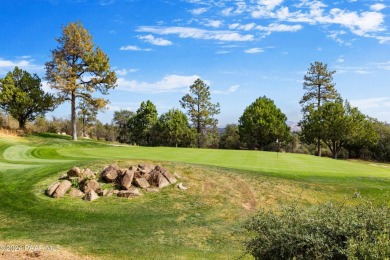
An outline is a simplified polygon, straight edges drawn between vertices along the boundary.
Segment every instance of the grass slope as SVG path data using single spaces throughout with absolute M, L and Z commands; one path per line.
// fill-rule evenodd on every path
M 390 170 L 386 165 L 334 160 L 294 154 L 281 154 L 253 151 L 239 151 L 117 146 L 85 140 L 71 142 L 68 138 L 54 135 L 41 135 L 24 138 L 0 138 L 0 241 L 30 240 L 39 243 L 54 244 L 84 254 L 101 256 L 105 258 L 154 259 L 212 258 L 217 259 L 237 258 L 243 254 L 241 222 L 261 207 L 272 208 L 276 203 L 297 200 L 303 204 L 310 204 L 325 200 L 330 197 L 340 199 L 356 190 L 370 197 L 382 200 L 385 193 L 390 191 Z M 96 171 L 113 160 L 123 166 L 144 162 L 161 163 L 172 171 L 181 174 L 183 182 L 191 188 L 185 192 L 170 187 L 157 194 L 146 194 L 140 198 L 129 200 L 113 197 L 103 198 L 91 203 L 69 198 L 51 199 L 44 195 L 45 188 L 61 174 L 74 165 L 89 167 Z

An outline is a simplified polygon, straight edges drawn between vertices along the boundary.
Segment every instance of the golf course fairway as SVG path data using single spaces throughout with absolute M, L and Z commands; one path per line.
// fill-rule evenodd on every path
M 39 134 L 23 138 L 19 137 L 0 136 L 0 245 L 17 245 L 21 243 L 59 246 L 59 251 L 70 252 L 80 257 L 112 259 L 236 259 L 244 255 L 243 241 L 246 236 L 241 224 L 260 208 L 274 209 L 280 203 L 297 202 L 303 206 L 330 200 L 343 200 L 357 192 L 363 196 L 380 202 L 387 200 L 390 192 L 390 165 L 370 162 L 336 160 L 306 155 L 268 152 L 155 147 L 139 147 L 84 140 L 72 142 L 69 137 L 50 134 Z M 67 197 L 56 199 L 45 196 L 45 189 L 73 166 L 87 167 L 94 171 L 100 171 L 111 162 L 124 167 L 144 163 L 161 164 L 171 172 L 179 174 L 183 183 L 189 189 L 183 192 L 172 185 L 156 193 L 146 193 L 138 198 L 126 199 L 113 196 L 100 198 L 93 202 Z M 252 259 L 246 254 L 243 259 Z

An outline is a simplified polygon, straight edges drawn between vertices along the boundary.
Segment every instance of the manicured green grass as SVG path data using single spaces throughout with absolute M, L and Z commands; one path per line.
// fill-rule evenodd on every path
M 279 154 L 268 152 L 191 149 L 157 147 L 153 148 L 143 147 L 119 146 L 87 140 L 71 142 L 68 137 L 47 134 L 20 139 L 0 139 L 0 239 L 5 241 L 28 240 L 38 243 L 55 244 L 84 254 L 101 256 L 105 258 L 154 259 L 212 258 L 217 259 L 237 258 L 243 254 L 243 236 L 241 223 L 260 208 L 273 208 L 278 202 L 287 203 L 296 200 L 303 204 L 312 204 L 332 198 L 339 199 L 358 191 L 362 194 L 380 201 L 390 190 L 390 168 L 386 165 L 336 160 L 296 154 Z M 74 165 L 87 166 L 96 171 L 111 162 L 116 162 L 122 166 L 128 166 L 143 162 L 160 163 L 182 176 L 182 182 L 190 188 L 184 192 L 170 186 L 159 193 L 147 194 L 139 198 L 128 200 L 115 197 L 103 197 L 93 203 L 71 198 L 53 199 L 43 195 L 47 186 Z

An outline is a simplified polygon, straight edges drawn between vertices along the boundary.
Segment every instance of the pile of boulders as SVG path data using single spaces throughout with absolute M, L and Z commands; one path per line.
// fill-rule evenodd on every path
M 115 164 L 111 164 L 103 169 L 99 176 L 97 172 L 93 172 L 87 168 L 81 169 L 75 166 L 68 171 L 66 175 L 61 177 L 58 181 L 51 184 L 46 191 L 47 195 L 54 198 L 62 198 L 67 193 L 72 197 L 79 197 L 85 200 L 92 201 L 102 196 L 110 196 L 115 195 L 119 197 L 131 198 L 142 195 L 140 189 L 149 192 L 157 192 L 161 189 L 177 182 L 177 178 L 181 178 L 176 174 L 172 175 L 169 171 L 160 165 L 154 166 L 150 164 L 141 164 L 137 166 L 132 166 L 128 168 L 121 168 Z M 114 189 L 105 189 L 101 186 L 105 183 L 111 183 Z M 176 186 L 182 190 L 188 189 L 180 183 Z

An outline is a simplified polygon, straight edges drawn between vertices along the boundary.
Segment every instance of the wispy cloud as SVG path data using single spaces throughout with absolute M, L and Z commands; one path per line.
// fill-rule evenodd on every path
M 124 46 L 120 47 L 120 50 L 125 51 L 152 51 L 152 49 L 148 48 L 141 48 L 137 46 L 131 45 L 127 45 L 129 46 Z
M 189 11 L 194 15 L 199 15 L 208 11 L 208 10 L 209 9 L 205 8 L 201 7 L 203 8 L 199 8 L 191 10 Z
M 350 103 L 354 106 L 358 107 L 360 109 L 365 110 L 375 108 L 381 108 L 381 107 L 385 108 L 389 108 L 390 106 L 390 97 L 382 97 L 378 98 L 368 98 L 364 99 L 350 100 Z
M 99 5 L 105 6 L 114 4 L 115 2 L 115 0 L 100 0 L 99 3 Z
M 338 63 L 344 63 L 345 61 L 344 57 L 341 55 L 341 57 L 340 55 L 336 61 Z
M 216 20 L 206 19 L 204 23 L 203 24 L 208 27 L 218 28 L 222 26 L 221 25 L 224 23 L 220 20 Z
M 119 70 L 115 70 L 115 73 L 120 76 L 124 76 L 128 74 L 129 73 L 134 73 L 138 71 L 138 69 L 117 69 Z
M 181 38 L 189 38 L 207 40 L 215 40 L 225 42 L 233 41 L 240 42 L 252 41 L 255 37 L 251 34 L 246 34 L 244 35 L 237 32 L 229 31 L 211 30 L 207 30 L 189 27 L 170 27 L 148 26 L 142 26 L 137 29 L 138 32 L 145 32 L 157 34 L 162 35 L 171 35 L 169 34 L 177 35 Z
M 126 91 L 137 92 L 153 93 L 172 92 L 182 92 L 184 91 L 195 82 L 196 79 L 201 78 L 197 75 L 184 76 L 180 75 L 166 75 L 160 80 L 156 82 L 141 82 L 134 80 L 127 80 L 123 78 L 118 78 L 117 82 L 118 86 L 117 89 Z
M 251 48 L 244 51 L 244 52 L 249 54 L 253 54 L 260 53 L 264 52 L 264 50 L 260 48 Z
M 167 46 L 172 45 L 172 42 L 168 40 L 161 38 L 156 38 L 152 35 L 147 35 L 143 36 L 139 36 L 138 38 L 154 45 L 163 46 Z
M 243 24 L 243 25 L 238 23 L 234 23 L 234 24 L 229 25 L 229 29 L 233 29 L 240 30 L 248 31 L 254 28 L 256 25 L 255 23 L 251 23 Z
M 272 33 L 273 32 L 295 32 L 300 30 L 304 27 L 301 25 L 293 25 L 279 24 L 273 23 L 266 26 L 256 26 L 255 29 L 266 32 L 268 34 Z
M 245 1 L 241 0 L 227 1 L 222 2 L 209 0 L 201 1 L 195 1 L 187 0 L 194 4 L 198 4 L 207 5 L 209 11 L 213 8 L 219 9 L 219 13 L 223 16 L 229 17 L 234 16 L 243 16 L 248 22 L 248 17 L 254 18 L 252 19 L 265 21 L 258 26 L 258 29 L 265 31 L 269 34 L 272 32 L 295 32 L 302 29 L 304 24 L 308 24 L 312 26 L 323 25 L 322 28 L 326 33 L 328 30 L 339 31 L 344 30 L 360 37 L 375 38 L 381 43 L 386 43 L 390 41 L 390 37 L 386 35 L 385 16 L 381 11 L 388 7 L 383 3 L 376 3 L 368 6 L 364 9 L 358 10 L 349 10 L 346 8 L 340 8 L 336 4 L 318 0 L 302 0 L 298 1 L 270 0 Z M 229 29 L 246 31 L 254 29 L 253 22 L 243 24 L 234 23 L 230 25 Z M 346 42 L 337 37 L 333 34 L 332 38 L 339 42 L 344 44 Z M 237 18 L 237 22 L 244 19 Z M 328 25 L 334 25 L 331 27 L 325 27 Z M 282 24 L 287 22 L 293 24 Z
M 390 72 L 390 61 L 385 62 L 377 63 L 375 65 L 379 68 L 385 70 L 389 70 Z
M 231 51 L 225 50 L 218 50 L 220 51 L 216 51 L 215 54 L 226 54 L 231 53 Z
M 226 90 L 213 90 L 212 93 L 217 94 L 225 94 L 225 95 L 234 93 L 238 90 L 240 86 L 238 85 L 234 85 L 230 87 Z
M 374 4 L 370 6 L 370 9 L 374 11 L 380 11 L 386 8 L 387 6 L 381 3 L 376 3 L 378 4 Z
M 6 60 L 2 58 L 0 58 L 0 75 L 5 74 L 9 71 L 13 70 L 16 66 L 24 70 L 26 70 L 30 72 L 41 72 L 44 70 L 44 66 L 35 64 L 33 59 L 27 59 L 31 57 L 29 56 L 18 57 L 21 59 L 13 60 Z

